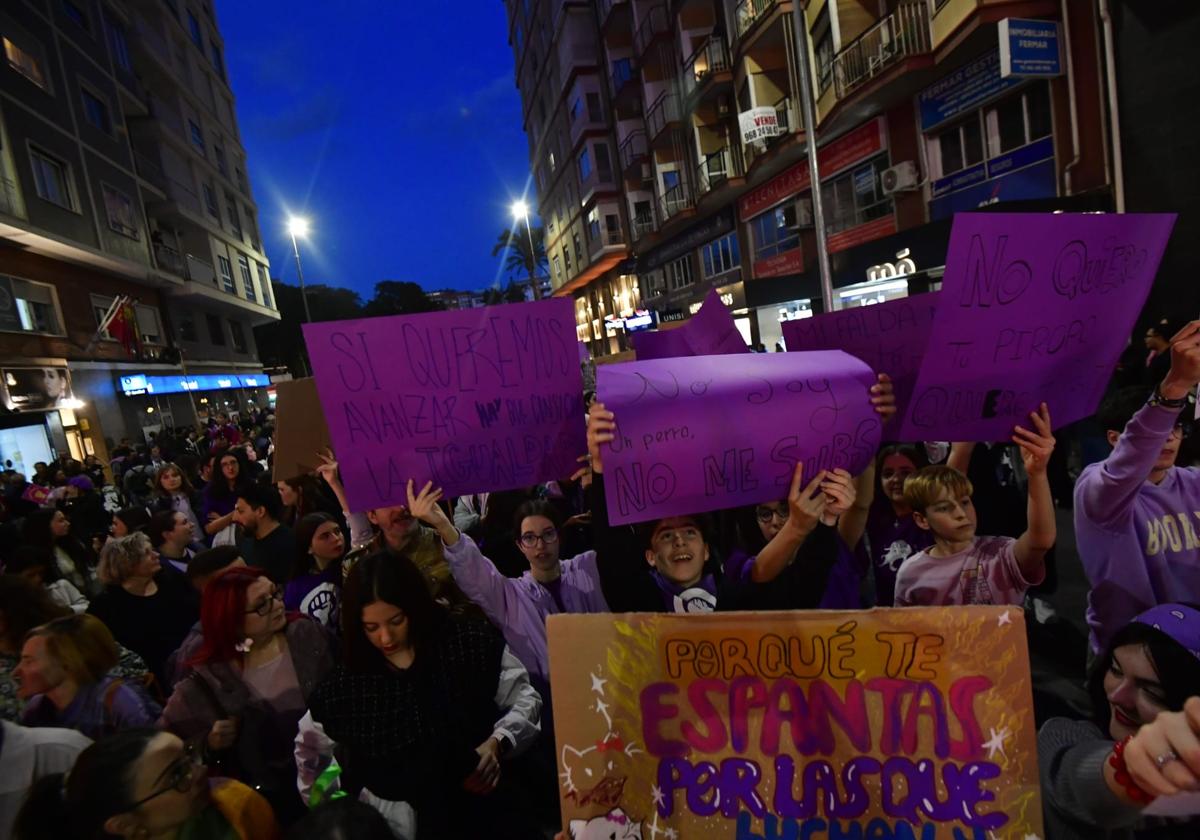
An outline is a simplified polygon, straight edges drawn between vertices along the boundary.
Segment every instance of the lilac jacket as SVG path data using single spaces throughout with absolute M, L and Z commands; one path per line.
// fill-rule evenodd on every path
M 469 599 L 481 607 L 490 620 L 500 627 L 508 644 L 528 670 L 536 684 L 548 685 L 550 677 L 545 618 L 560 611 L 552 594 L 527 571 L 519 578 L 507 578 L 500 573 L 469 536 L 461 534 L 455 546 L 444 546 L 445 557 L 458 586 Z M 600 613 L 610 611 L 601 590 L 595 552 L 589 551 L 561 563 L 560 594 L 566 613 Z

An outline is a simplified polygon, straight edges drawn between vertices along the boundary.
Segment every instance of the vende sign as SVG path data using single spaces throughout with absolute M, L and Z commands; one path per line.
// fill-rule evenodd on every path
M 824 179 L 885 149 L 883 118 L 877 118 L 834 141 L 818 148 L 818 163 Z M 811 180 L 807 159 L 794 165 L 775 178 L 743 196 L 739 202 L 739 216 L 742 221 L 746 221 L 787 198 L 810 188 Z
M 752 268 L 754 278 L 778 277 L 802 273 L 804 269 L 804 261 L 802 249 L 797 247 L 773 256 L 755 261 Z
M 739 114 L 739 124 L 742 136 L 742 141 L 747 144 L 777 136 L 783 133 L 778 122 L 778 115 L 774 107 L 757 107 Z

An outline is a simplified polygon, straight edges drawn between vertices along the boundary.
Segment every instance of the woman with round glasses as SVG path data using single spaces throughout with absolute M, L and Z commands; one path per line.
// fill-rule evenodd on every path
M 53 773 L 37 781 L 18 815 L 14 835 L 19 840 L 41 840 L 102 837 L 145 838 L 177 837 L 192 840 L 272 840 L 279 837 L 279 827 L 267 801 L 245 785 L 232 780 L 209 781 L 196 745 L 187 745 L 174 735 L 152 729 L 132 729 L 100 740 L 81 752 L 68 774 Z
M 184 738 L 202 737 L 220 760 L 222 771 L 255 786 L 270 801 L 282 823 L 289 824 L 304 812 L 295 787 L 296 773 L 292 745 L 300 718 L 304 715 L 310 694 L 334 665 L 328 637 L 316 622 L 302 616 L 285 614 L 281 590 L 258 568 L 236 567 L 224 571 L 205 586 L 201 608 L 202 646 L 190 662 L 195 671 L 176 685 L 159 724 Z
M 482 608 L 490 620 L 500 628 L 514 653 L 528 669 L 532 685 L 544 696 L 548 695 L 550 678 L 545 622 L 548 615 L 563 613 L 592 613 L 609 611 L 598 578 L 595 552 L 589 551 L 567 560 L 560 560 L 559 515 L 551 504 L 543 500 L 527 501 L 518 507 L 513 520 L 517 546 L 528 562 L 530 568 L 519 578 L 504 577 L 469 536 L 459 532 L 437 503 L 442 493 L 428 485 L 415 497 L 410 482 L 408 507 L 412 515 L 434 528 L 442 539 L 446 558 L 456 582 L 465 595 Z

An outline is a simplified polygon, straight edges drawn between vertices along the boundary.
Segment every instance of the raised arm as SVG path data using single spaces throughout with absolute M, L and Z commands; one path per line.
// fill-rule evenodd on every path
M 821 471 L 807 484 L 803 484 L 803 463 L 799 462 L 795 468 L 787 499 L 789 515 L 782 528 L 760 552 L 754 560 L 750 573 L 750 579 L 756 583 L 764 583 L 775 579 L 796 557 L 802 544 L 822 520 L 828 503 L 828 496 L 819 490 L 828 473 Z
M 855 477 L 853 487 L 855 495 L 854 502 L 839 520 L 838 527 L 839 534 L 847 546 L 853 551 L 861 540 L 865 531 L 875 494 L 876 476 L 875 459 L 872 459 L 862 473 Z
M 1044 573 L 1044 557 L 1056 542 L 1056 524 L 1053 500 L 1047 475 L 1047 466 L 1055 444 L 1047 405 L 1043 402 L 1037 412 L 1030 415 L 1032 430 L 1016 426 L 1012 440 L 1020 447 L 1024 464 L 1029 478 L 1027 507 L 1028 527 L 1018 540 L 1014 551 L 1018 565 L 1025 580 L 1032 581 L 1040 580 Z

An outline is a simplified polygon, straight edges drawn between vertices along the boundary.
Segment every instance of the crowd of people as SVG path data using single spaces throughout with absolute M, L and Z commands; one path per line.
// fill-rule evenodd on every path
M 1111 450 L 1081 470 L 1069 496 L 1054 473 L 1056 439 L 1045 403 L 999 444 L 896 442 L 883 446 L 863 474 L 795 469 L 786 497 L 745 508 L 618 527 L 608 522 L 603 455 L 620 418 L 586 393 L 588 452 L 575 476 L 527 488 L 446 499 L 438 487 L 409 484 L 402 504 L 351 513 L 332 451 L 314 474 L 271 480 L 273 417 L 264 410 L 157 437 L 148 447 L 114 447 L 112 460 L 39 464 L 33 478 L 6 473 L 0 559 L 0 835 L 17 837 L 244 838 L 345 836 L 420 838 L 551 837 L 560 824 L 546 618 L 561 613 L 835 609 L 986 604 L 1024 606 L 1033 639 L 1053 635 L 1058 509 L 1073 509 L 1075 543 L 1090 586 L 1087 619 L 1091 639 L 1071 651 L 1086 677 L 1087 705 L 1074 704 L 1033 680 L 1043 803 L 1049 838 L 1195 837 L 1200 821 L 1145 815 L 1157 797 L 1200 789 L 1200 522 L 1200 469 L 1177 465 L 1200 373 L 1200 321 L 1166 337 L 1152 329 L 1141 381 L 1114 385 L 1096 417 Z M 882 373 L 868 397 L 888 428 L 896 409 L 890 379 Z

